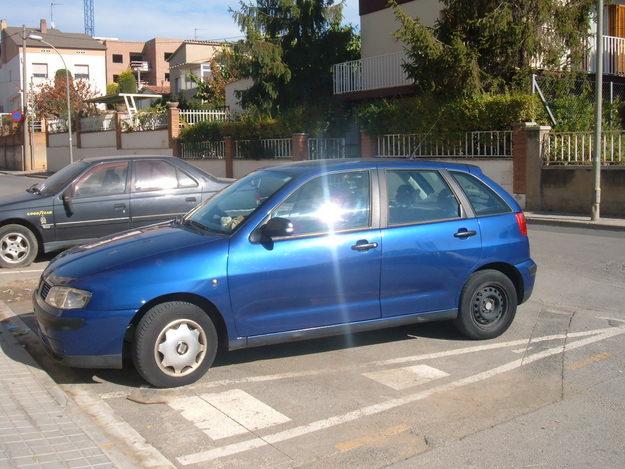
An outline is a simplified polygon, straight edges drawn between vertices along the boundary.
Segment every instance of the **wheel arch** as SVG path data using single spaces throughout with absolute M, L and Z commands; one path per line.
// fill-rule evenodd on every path
M 34 234 L 38 244 L 38 255 L 44 252 L 44 244 L 42 235 L 36 225 L 29 221 L 21 218 L 8 218 L 10 219 L 5 219 L 0 222 L 0 228 L 11 224 L 20 225 L 25 227 L 29 229 Z
M 495 262 L 493 263 L 485 264 L 475 269 L 473 273 L 485 270 L 493 270 L 501 272 L 509 278 L 515 287 L 517 295 L 517 303 L 521 304 L 524 297 L 524 284 L 522 276 L 518 269 L 512 265 L 504 262 Z
M 197 294 L 180 292 L 181 293 L 172 293 L 159 296 L 147 302 L 139 309 L 130 322 L 123 340 L 127 344 L 133 342 L 135 328 L 146 313 L 154 306 L 164 303 L 174 301 L 181 301 L 190 303 L 202 309 L 211 319 L 217 330 L 219 344 L 217 345 L 221 349 L 227 349 L 229 338 L 226 323 L 219 309 L 210 301 L 202 296 Z M 127 356 L 125 349 L 123 354 Z

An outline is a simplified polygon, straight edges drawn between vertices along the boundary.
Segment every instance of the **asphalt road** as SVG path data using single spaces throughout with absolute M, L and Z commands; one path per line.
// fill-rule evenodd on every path
M 24 190 L 31 185 L 42 181 L 42 178 L 35 178 L 23 176 L 18 176 L 7 174 L 0 173 L 0 197 L 7 195 L 13 194 Z
M 128 451 L 148 452 L 151 458 L 180 467 L 379 467 L 391 465 L 402 467 L 622 467 L 625 463 L 625 401 L 623 397 L 625 354 L 625 244 L 621 234 L 579 229 L 529 227 L 533 256 L 540 266 L 533 300 L 520 307 L 511 329 L 497 340 L 481 342 L 463 340 L 445 323 L 396 328 L 351 336 L 294 343 L 222 354 L 207 375 L 194 385 L 173 390 L 158 390 L 147 387 L 130 365 L 123 371 L 70 370 L 56 365 L 44 353 L 32 332 L 17 331 L 20 340 L 67 393 Z M 0 298 L 28 324 L 32 324 L 30 297 L 39 273 L 0 273 Z M 42 270 L 42 264 L 29 270 Z

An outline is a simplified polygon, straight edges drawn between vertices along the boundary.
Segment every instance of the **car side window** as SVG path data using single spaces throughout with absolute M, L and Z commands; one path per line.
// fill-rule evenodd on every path
M 438 171 L 428 170 L 386 170 L 386 180 L 388 203 L 388 226 L 394 226 L 457 218 L 461 216 L 460 205 L 442 176 Z
M 197 181 L 196 181 L 187 174 L 178 168 L 176 169 L 178 181 L 178 187 L 183 188 L 197 187 L 198 185 Z
M 322 176 L 307 182 L 292 194 L 273 212 L 272 217 L 280 217 L 289 219 L 293 224 L 294 228 L 293 235 L 298 236 L 310 234 L 322 234 L 370 227 L 371 209 L 370 178 L 368 170 L 356 172 L 335 173 Z
M 81 176 L 72 186 L 73 197 L 80 198 L 121 194 L 126 191 L 128 167 L 128 162 L 124 161 L 117 161 L 115 162 L 105 163 L 97 165 Z
M 178 188 L 178 177 L 175 167 L 162 160 L 138 160 L 134 162 L 134 169 L 133 192 L 139 192 L 165 190 Z
M 458 172 L 450 172 L 454 178 L 462 188 L 477 215 L 491 215 L 511 212 L 511 208 L 496 193 L 480 180 L 473 176 L 466 173 Z

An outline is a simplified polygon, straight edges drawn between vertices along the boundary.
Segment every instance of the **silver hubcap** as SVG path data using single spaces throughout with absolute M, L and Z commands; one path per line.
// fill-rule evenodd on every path
M 0 256 L 5 263 L 14 264 L 22 262 L 28 255 L 31 248 L 29 240 L 23 235 L 19 233 L 6 233 L 0 241 Z
M 156 362 L 159 367 L 165 374 L 176 377 L 184 376 L 191 373 L 199 367 L 205 358 L 207 341 L 206 334 L 200 325 L 193 321 L 188 319 L 179 319 L 168 324 L 160 333 L 155 344 L 154 353 Z

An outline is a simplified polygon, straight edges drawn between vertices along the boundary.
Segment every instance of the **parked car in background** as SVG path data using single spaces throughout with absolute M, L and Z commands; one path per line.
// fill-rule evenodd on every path
M 43 343 L 53 356 L 69 366 L 121 368 L 123 356 L 132 357 L 139 374 L 156 387 L 180 386 L 197 380 L 211 366 L 219 345 L 231 350 L 274 343 L 435 320 L 453 320 L 462 334 L 473 339 L 491 339 L 503 333 L 513 321 L 518 304 L 530 298 L 537 268 L 530 255 L 525 218 L 516 200 L 474 166 L 427 162 L 326 160 L 285 165 L 251 173 L 173 223 L 139 229 L 68 250 L 53 260 L 44 272 L 33 303 Z
M 217 178 L 175 157 L 133 155 L 84 159 L 67 166 L 40 183 L 32 186 L 22 193 L 0 198 L 0 267 L 23 267 L 28 265 L 42 252 L 55 251 L 91 241 L 100 237 L 139 227 L 169 220 L 184 214 L 228 185 L 232 181 Z

